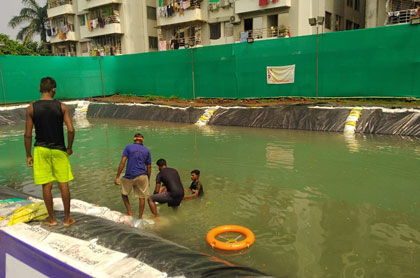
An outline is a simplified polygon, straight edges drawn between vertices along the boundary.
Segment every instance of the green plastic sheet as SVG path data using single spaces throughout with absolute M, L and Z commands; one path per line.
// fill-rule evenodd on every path
M 0 56 L 0 62 L 4 85 L 0 87 L 3 103 L 28 102 L 39 98 L 38 89 L 40 78 L 50 76 L 57 80 L 57 99 L 73 99 L 115 94 L 125 94 L 141 96 L 149 95 L 190 99 L 198 97 L 207 98 L 256 98 L 290 96 L 311 97 L 411 97 L 420 98 L 418 83 L 420 79 L 420 25 L 403 24 L 401 25 L 322 34 L 298 37 L 258 40 L 252 43 L 238 43 L 189 49 L 103 57 L 42 57 Z M 267 67 L 295 65 L 295 82 L 288 84 L 267 84 Z M 318 91 L 316 87 L 318 73 Z

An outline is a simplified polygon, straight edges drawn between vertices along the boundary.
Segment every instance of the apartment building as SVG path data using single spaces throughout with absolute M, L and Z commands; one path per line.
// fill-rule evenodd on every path
M 266 39 L 282 37 L 307 35 L 317 33 L 316 28 L 310 26 L 308 22 L 309 18 L 320 16 L 325 17 L 325 22 L 320 32 L 327 32 L 358 29 L 365 27 L 365 12 L 366 0 L 233 0 L 159 0 L 157 20 L 159 31 L 159 42 L 160 50 L 174 49 L 186 47 L 213 45 L 243 41 L 250 37 L 254 39 Z
M 48 0 L 48 14 L 50 22 L 49 34 L 54 55 L 114 55 L 212 45 L 240 42 L 251 38 L 255 40 L 315 34 L 317 32 L 330 32 L 380 26 L 387 24 L 397 24 L 406 22 L 413 14 L 420 0 L 250 0 Z M 308 18 L 324 17 L 324 25 L 310 26 Z
M 156 0 L 59 0 L 48 0 L 48 11 L 49 25 L 48 34 L 54 55 L 63 56 L 82 56 L 115 55 L 154 51 L 158 50 L 158 30 L 154 28 L 157 24 L 156 17 Z

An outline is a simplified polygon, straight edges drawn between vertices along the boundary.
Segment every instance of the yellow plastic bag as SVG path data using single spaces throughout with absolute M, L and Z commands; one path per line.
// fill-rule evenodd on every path
M 33 220 L 37 221 L 41 221 L 47 218 L 48 216 L 48 212 L 47 210 L 44 202 L 38 202 L 20 208 L 15 211 L 11 216 L 8 225 L 11 226 L 18 223 L 25 223 Z

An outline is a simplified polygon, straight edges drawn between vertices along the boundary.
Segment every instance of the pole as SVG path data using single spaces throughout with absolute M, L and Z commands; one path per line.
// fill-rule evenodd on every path
M 102 91 L 103 97 L 105 97 L 105 91 L 104 82 L 103 73 L 101 60 L 101 56 L 99 56 L 99 60 L 100 70 L 101 75 Z
M 192 78 L 193 94 L 193 99 L 194 101 L 196 97 L 195 92 L 195 80 L 194 65 L 194 59 L 193 48 L 191 48 L 191 52 L 192 66 Z
M 316 31 L 317 29 L 316 40 L 316 101 L 318 98 L 318 68 L 319 52 L 319 37 L 318 30 L 318 26 L 317 24 Z
M 0 72 L 2 87 L 4 102 L 5 106 L 7 102 L 6 103 L 6 98 L 5 89 L 3 76 L 1 64 L 0 62 Z

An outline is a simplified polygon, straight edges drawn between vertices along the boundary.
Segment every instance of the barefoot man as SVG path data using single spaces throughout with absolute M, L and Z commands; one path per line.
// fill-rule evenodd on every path
M 43 198 L 49 215 L 49 219 L 45 223 L 52 226 L 57 225 L 56 219 L 53 207 L 52 188 L 52 182 L 57 181 L 60 189 L 65 212 L 64 226 L 70 226 L 76 221 L 70 217 L 70 193 L 68 183 L 73 177 L 69 161 L 68 156 L 72 154 L 72 147 L 75 134 L 68 106 L 54 99 L 56 88 L 56 81 L 50 77 L 41 78 L 41 83 L 39 89 L 41 96 L 40 100 L 31 103 L 26 110 L 26 125 L 24 139 L 27 160 L 26 160 L 27 166 L 33 167 L 34 177 L 34 183 L 42 185 L 43 193 Z M 32 138 L 32 129 L 35 124 L 35 131 L 34 157 L 33 158 L 31 152 Z M 66 149 L 64 138 L 63 123 L 64 122 L 68 132 L 68 144 Z
M 151 172 L 151 155 L 149 149 L 143 145 L 144 138 L 142 134 L 136 133 L 133 138 L 133 144 L 127 145 L 124 149 L 120 163 L 118 167 L 117 174 L 114 183 L 118 186 L 121 182 L 121 195 L 127 211 L 127 215 L 131 216 L 133 215 L 128 196 L 133 188 L 134 190 L 134 196 L 139 199 L 139 211 L 138 218 L 142 220 L 145 204 L 145 199 L 149 197 L 149 187 Z M 125 174 L 120 180 L 120 176 L 127 161 L 127 165 Z M 156 215 L 155 211 L 152 212 Z

